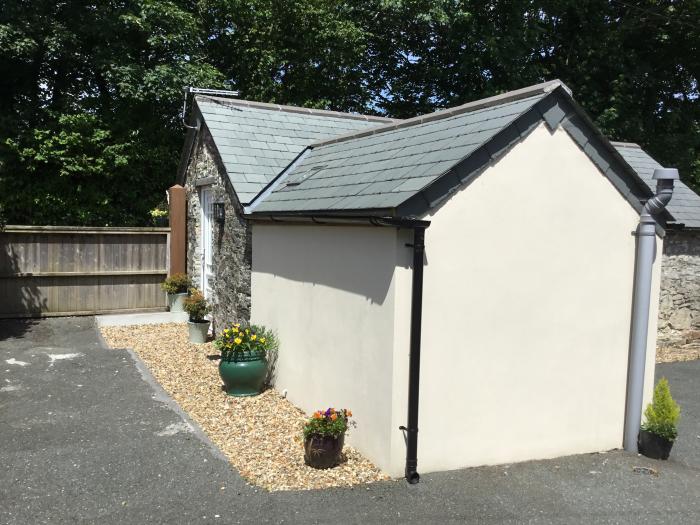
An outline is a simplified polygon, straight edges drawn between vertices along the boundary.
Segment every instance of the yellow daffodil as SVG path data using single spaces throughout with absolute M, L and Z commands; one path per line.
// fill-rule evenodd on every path
M 237 345 L 241 344 L 242 340 L 240 337 L 236 337 L 234 340 L 234 343 Z
M 251 340 L 255 341 L 257 339 L 257 335 L 256 334 L 252 334 L 250 337 Z
M 236 327 L 233 328 L 233 333 L 238 333 L 239 331 L 240 330 Z
M 266 342 L 266 338 L 264 337 L 263 336 L 260 340 L 260 342 L 264 344 Z

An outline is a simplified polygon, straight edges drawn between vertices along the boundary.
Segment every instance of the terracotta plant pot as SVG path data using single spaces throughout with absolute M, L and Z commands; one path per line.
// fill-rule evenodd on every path
M 188 293 L 171 294 L 169 293 L 167 294 L 168 304 L 170 312 L 184 312 L 184 301 L 188 294 Z
M 264 386 L 265 379 L 267 376 L 267 362 L 264 356 L 248 356 L 235 360 L 229 361 L 221 360 L 219 364 L 219 373 L 222 380 L 226 391 L 230 396 L 243 397 L 252 396 L 260 394 Z
M 304 455 L 305 463 L 314 468 L 321 469 L 325 469 L 333 467 L 339 464 L 342 458 L 342 451 L 344 444 L 344 434 L 337 437 L 312 434 L 305 439 L 304 444 Z
M 638 439 L 638 448 L 640 453 L 649 458 L 666 460 L 669 456 L 674 442 L 651 432 L 645 430 L 641 430 Z
M 196 322 L 188 321 L 189 337 L 189 342 L 197 344 L 202 344 L 207 342 L 207 338 L 210 322 L 205 320 L 205 321 Z

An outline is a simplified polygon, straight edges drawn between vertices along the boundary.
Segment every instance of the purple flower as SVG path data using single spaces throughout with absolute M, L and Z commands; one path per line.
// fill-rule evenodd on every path
M 325 414 L 324 412 L 325 417 L 329 417 L 331 413 L 331 409 L 329 407 L 325 412 Z

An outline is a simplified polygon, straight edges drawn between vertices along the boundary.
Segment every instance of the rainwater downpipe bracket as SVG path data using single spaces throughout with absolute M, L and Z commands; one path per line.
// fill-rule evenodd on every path
M 425 243 L 425 226 L 413 227 L 413 244 L 406 244 L 413 249 L 412 291 L 411 300 L 410 346 L 408 395 L 408 404 L 407 425 L 399 428 L 406 433 L 406 451 L 405 478 L 409 484 L 419 483 L 420 477 L 417 471 L 417 449 L 418 427 L 419 399 L 420 367 L 421 339 L 423 278 Z
M 656 255 L 656 216 L 662 213 L 672 196 L 674 181 L 680 179 L 676 169 L 659 168 L 654 171 L 653 177 L 657 182 L 656 195 L 644 204 L 636 234 L 637 238 L 636 249 L 631 329 L 623 443 L 625 451 L 638 453 L 638 437 L 641 425 L 645 370 L 647 350 L 650 306 L 653 266 Z

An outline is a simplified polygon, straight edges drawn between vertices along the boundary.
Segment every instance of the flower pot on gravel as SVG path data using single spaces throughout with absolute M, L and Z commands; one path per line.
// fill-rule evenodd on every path
M 221 360 L 219 364 L 219 374 L 224 384 L 225 391 L 230 395 L 239 397 L 256 395 L 262 392 L 268 373 L 268 366 L 267 355 L 268 351 L 276 349 L 277 345 L 276 339 L 273 333 L 263 327 L 253 325 L 245 326 L 234 324 L 222 331 L 215 344 L 221 352 Z
M 180 312 L 184 311 L 184 301 L 188 294 L 191 283 L 189 277 L 185 274 L 179 273 L 168 276 L 162 284 L 161 282 L 161 287 L 167 294 L 167 299 L 169 310 L 172 312 Z
M 305 438 L 304 443 L 304 459 L 306 464 L 317 469 L 328 469 L 336 466 L 342 461 L 342 451 L 344 444 L 344 439 L 345 435 L 336 436 L 312 435 Z
M 210 321 L 205 320 L 205 321 L 196 322 L 188 321 L 189 337 L 189 342 L 196 344 L 202 344 L 207 342 L 208 331 L 210 325 Z
M 168 303 L 168 307 L 170 312 L 184 312 L 184 302 L 188 295 L 188 293 L 184 293 L 172 294 L 168 293 L 167 296 Z
M 189 321 L 188 325 L 189 331 L 189 342 L 199 344 L 206 343 L 209 326 L 210 322 L 204 318 L 210 310 L 209 306 L 201 291 L 194 289 L 190 289 L 190 295 L 184 301 L 184 310 L 189 314 Z
M 344 409 L 327 408 L 329 409 L 316 411 L 304 426 L 304 459 L 306 464 L 317 469 L 326 469 L 331 468 L 341 463 L 345 434 L 350 424 L 351 411 Z
M 639 434 L 638 445 L 639 452 L 645 456 L 654 459 L 666 460 L 669 456 L 673 445 L 673 441 L 653 433 L 642 429 Z
M 262 392 L 267 371 L 267 362 L 264 355 L 241 355 L 230 361 L 222 359 L 219 364 L 219 374 L 224 384 L 224 388 L 227 394 L 236 397 L 245 397 L 258 395 Z

